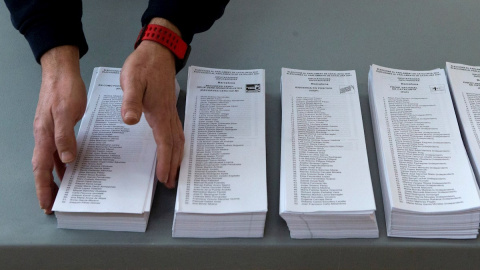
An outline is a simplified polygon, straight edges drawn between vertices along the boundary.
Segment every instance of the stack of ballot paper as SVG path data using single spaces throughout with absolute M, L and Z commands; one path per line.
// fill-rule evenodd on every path
M 369 74 L 369 97 L 375 136 L 387 227 L 388 236 L 422 238 L 445 238 L 464 239 L 477 237 L 479 227 L 480 207 L 479 190 L 461 138 L 444 70 L 417 71 L 399 70 L 372 65 Z
M 53 207 L 58 221 L 58 228 L 145 232 L 156 184 L 155 177 L 155 160 L 156 146 L 151 129 L 143 116 L 138 124 L 130 126 L 123 123 L 120 112 L 123 94 L 119 81 L 120 68 L 94 68 L 92 80 L 89 88 L 87 109 L 81 123 L 77 139 L 78 154 L 74 163 L 69 165 L 66 171 Z
M 458 119 L 466 148 L 475 174 L 478 182 L 480 183 L 480 66 L 471 66 L 460 64 L 450 63 L 446 62 L 446 68 L 449 84 L 457 114 Z
M 375 214 L 375 204 L 369 169 L 355 71 L 316 71 L 298 70 L 283 68 L 281 80 L 282 102 L 281 164 L 280 185 L 280 215 L 286 220 L 292 238 L 376 238 L 379 234 Z
M 265 87 L 264 70 L 229 70 L 205 68 L 193 66 L 189 68 L 185 120 L 185 149 L 180 171 L 172 232 L 173 237 L 193 237 L 206 238 L 229 237 L 263 237 L 267 207 L 265 128 Z

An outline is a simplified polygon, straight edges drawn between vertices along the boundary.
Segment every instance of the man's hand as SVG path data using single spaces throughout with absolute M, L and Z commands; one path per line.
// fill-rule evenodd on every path
M 175 63 L 173 54 L 165 47 L 157 43 L 145 40 L 137 48 L 126 60 L 122 69 L 120 80 L 124 95 L 121 113 L 125 124 L 135 124 L 139 121 L 143 110 L 147 121 L 152 129 L 157 146 L 157 161 L 156 174 L 160 182 L 164 183 L 167 188 L 175 188 L 176 175 L 182 159 L 184 142 L 185 140 L 182 127 L 176 108 L 175 85 Z M 164 20 L 158 22 L 178 33 L 178 29 Z
M 59 46 L 48 51 L 41 57 L 42 73 L 42 82 L 34 122 L 34 128 L 35 146 L 32 161 L 37 196 L 41 208 L 47 214 L 51 214 L 53 205 L 58 188 L 54 182 L 52 172 L 54 167 L 60 180 L 65 172 L 65 163 L 69 163 L 75 160 L 77 150 L 74 129 L 75 124 L 81 119 L 85 111 L 87 100 L 85 86 L 80 75 L 79 58 L 78 48 L 73 46 Z

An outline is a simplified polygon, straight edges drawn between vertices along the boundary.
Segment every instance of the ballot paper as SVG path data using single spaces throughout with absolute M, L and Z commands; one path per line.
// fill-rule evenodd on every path
M 446 62 L 446 70 L 451 91 L 458 119 L 466 148 L 478 183 L 480 183 L 480 66 L 471 66 L 460 64 L 450 63 Z
M 151 129 L 143 116 L 137 125 L 126 125 L 121 118 L 121 108 L 123 92 L 120 86 L 120 68 L 111 68 L 99 67 L 94 69 L 88 95 L 88 101 L 85 114 L 81 122 L 77 138 L 77 157 L 74 163 L 68 165 L 53 207 L 57 218 L 58 228 L 145 232 L 156 184 L 155 177 L 155 163 L 156 146 Z M 177 83 L 177 93 L 179 88 Z
M 282 68 L 281 86 L 282 96 L 281 170 L 280 179 L 280 215 L 286 220 L 292 238 L 375 238 L 379 236 L 375 213 L 375 204 L 367 156 L 355 71 L 313 71 Z
M 369 74 L 369 94 L 384 204 L 388 236 L 422 238 L 476 238 L 478 233 L 480 204 L 479 191 L 460 134 L 444 70 L 417 71 L 399 70 L 372 65 Z
M 186 139 L 182 164 L 180 169 L 172 233 L 173 237 L 190 237 L 207 238 L 230 237 L 262 237 L 267 209 L 265 128 L 265 87 L 264 70 L 231 70 L 206 68 L 193 66 L 188 69 L 188 80 L 184 131 Z

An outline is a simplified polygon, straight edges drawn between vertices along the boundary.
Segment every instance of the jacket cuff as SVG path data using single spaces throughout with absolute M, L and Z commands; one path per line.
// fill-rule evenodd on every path
M 80 22 L 75 25 L 67 25 L 56 22 L 44 22 L 29 29 L 24 35 L 28 42 L 31 48 L 37 62 L 40 63 L 40 59 L 44 53 L 53 48 L 64 45 L 70 45 L 77 46 L 79 49 L 80 58 L 87 53 L 88 47 L 83 30 L 81 22 Z
M 227 0 L 212 0 L 207 2 L 195 0 L 172 1 L 164 0 L 150 0 L 148 7 L 142 17 L 142 26 L 147 25 L 151 19 L 158 17 L 166 19 L 175 25 L 180 30 L 182 38 L 187 44 L 190 44 L 193 38 L 194 34 L 208 30 L 212 26 L 215 21 L 223 15 L 225 8 L 229 1 Z
M 157 17 L 166 19 L 172 23 L 180 30 L 182 39 L 188 44 L 190 44 L 193 38 L 193 33 L 186 25 L 182 23 L 182 19 L 180 19 L 184 17 L 185 10 L 179 7 L 178 1 L 150 1 L 148 7 L 142 17 L 142 26 L 147 25 L 153 18 Z

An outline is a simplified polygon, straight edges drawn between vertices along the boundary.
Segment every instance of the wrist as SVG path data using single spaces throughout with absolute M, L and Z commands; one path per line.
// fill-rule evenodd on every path
M 162 18 L 153 18 L 150 23 L 144 26 L 143 27 L 140 32 L 135 43 L 135 50 L 138 47 L 145 47 L 140 44 L 149 44 L 153 43 L 160 48 L 166 49 L 171 56 L 174 57 L 174 65 L 176 72 L 182 69 L 185 65 L 190 52 L 190 46 L 182 40 L 180 31 L 176 26 L 167 20 Z
M 146 59 L 145 63 L 149 63 L 152 65 L 159 64 L 171 67 L 173 71 L 175 68 L 175 57 L 173 53 L 169 49 L 162 45 L 150 40 L 145 40 L 140 43 L 136 50 L 141 52 L 145 55 L 150 56 Z
M 63 75 L 70 74 L 80 74 L 80 66 L 79 59 L 80 55 L 78 47 L 69 45 L 66 45 L 53 48 L 44 53 L 40 59 L 42 70 L 42 76 L 50 76 L 59 77 Z
M 181 33 L 179 29 L 172 23 L 168 20 L 163 18 L 156 17 L 151 20 L 149 24 L 154 24 L 162 26 L 167 28 L 175 33 L 181 37 Z

